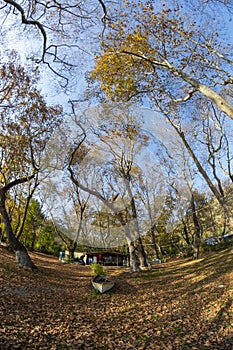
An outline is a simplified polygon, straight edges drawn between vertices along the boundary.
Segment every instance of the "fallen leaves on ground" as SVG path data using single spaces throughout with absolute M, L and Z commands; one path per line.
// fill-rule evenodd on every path
M 63 264 L 53 257 L 32 252 L 31 257 L 39 269 L 34 273 L 17 267 L 14 256 L 5 247 L 0 246 L 0 349 L 5 350 L 21 349 L 78 350 L 151 350 L 220 349 L 224 350 L 233 349 L 233 255 L 232 249 L 212 254 L 197 261 L 179 259 L 154 266 L 152 271 L 134 274 L 129 274 L 126 269 L 108 267 L 107 272 L 115 281 L 114 289 L 104 294 L 95 293 L 91 284 L 92 272 L 90 267 L 73 264 Z

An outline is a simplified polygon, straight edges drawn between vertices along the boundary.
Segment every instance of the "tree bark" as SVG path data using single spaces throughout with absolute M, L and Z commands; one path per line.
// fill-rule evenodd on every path
M 223 97 L 207 86 L 201 83 L 183 71 L 179 70 L 172 66 L 172 65 L 168 64 L 168 67 L 171 72 L 173 72 L 174 75 L 179 76 L 185 81 L 187 82 L 202 94 L 212 101 L 219 109 L 227 115 L 233 120 L 233 106 L 225 99 Z
M 74 254 L 77 247 L 77 243 L 76 241 L 71 241 L 69 246 L 68 244 L 69 258 L 73 260 L 74 260 L 75 256 L 75 254 Z
M 152 219 L 150 220 L 151 222 L 151 227 L 149 232 L 150 232 L 151 239 L 152 241 L 152 245 L 154 253 L 155 260 L 156 259 L 160 259 L 162 254 L 161 251 L 160 247 L 157 242 L 155 232 L 156 234 L 156 225 L 154 222 L 152 225 Z
M 16 257 L 16 260 L 20 267 L 27 268 L 31 270 L 35 269 L 36 267 L 32 261 L 24 245 L 15 237 L 6 208 L 5 201 L 6 203 L 6 191 L 2 190 L 0 190 L 0 213 L 4 224 L 5 230 L 8 240 L 10 247 L 15 253 Z
M 134 247 L 134 242 L 127 238 L 127 241 L 129 252 L 130 268 L 130 272 L 140 272 L 140 270 L 137 259 L 136 250 L 135 245 Z
M 193 257 L 194 259 L 198 259 L 199 255 L 201 239 L 201 229 L 198 218 L 196 213 L 196 209 L 194 196 L 192 193 L 191 200 L 192 214 L 195 231 L 193 246 Z
M 141 238 L 139 224 L 138 219 L 138 215 L 137 211 L 134 197 L 131 189 L 130 182 L 130 176 L 127 174 L 123 174 L 124 183 L 125 183 L 128 193 L 129 197 L 131 198 L 130 203 L 130 205 L 132 213 L 133 220 L 133 224 L 137 238 L 136 242 L 138 245 L 138 250 L 137 248 L 140 264 L 140 268 L 144 269 L 149 267 L 149 265 L 147 260 L 147 256 L 143 246 L 142 240 Z
M 33 196 L 35 191 L 39 184 L 37 181 L 35 185 L 27 197 L 22 220 L 18 233 L 16 235 L 17 238 L 20 239 L 22 235 L 23 231 L 27 216 L 29 205 L 31 200 Z
M 177 68 L 166 59 L 160 61 L 151 59 L 143 55 L 143 54 L 125 50 L 118 52 L 121 54 L 125 54 L 139 58 L 145 61 L 150 62 L 156 69 L 156 67 L 170 71 L 174 76 L 178 76 L 184 81 L 191 85 L 195 90 L 200 92 L 203 95 L 209 99 L 223 112 L 230 118 L 233 120 L 233 106 L 224 98 L 206 85 L 202 83 L 188 74 L 183 70 Z M 114 50 L 113 54 L 115 55 L 116 53 Z
M 138 250 L 138 256 L 140 263 L 140 268 L 143 269 L 147 269 L 149 266 L 147 256 L 145 251 L 144 248 L 141 237 L 140 236 L 136 242 L 138 245 L 137 252 Z

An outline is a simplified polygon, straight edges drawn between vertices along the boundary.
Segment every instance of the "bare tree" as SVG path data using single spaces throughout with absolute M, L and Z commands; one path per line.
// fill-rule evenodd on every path
M 67 88 L 72 75 L 80 68 L 80 62 L 84 53 L 92 56 L 90 47 L 93 42 L 98 40 L 98 36 L 104 28 L 107 20 L 107 10 L 104 1 L 100 0 L 94 0 L 86 2 L 80 1 L 49 1 L 31 0 L 27 1 L 11 0 L 3 0 L 0 10 L 2 31 L 11 29 L 12 33 L 12 37 L 17 34 L 14 27 L 21 25 L 22 29 L 26 29 L 18 39 L 23 44 L 28 36 L 31 43 L 31 53 L 35 62 L 42 63 L 55 73 L 62 87 Z

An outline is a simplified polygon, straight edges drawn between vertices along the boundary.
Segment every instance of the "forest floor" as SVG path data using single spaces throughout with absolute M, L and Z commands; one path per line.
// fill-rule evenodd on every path
M 233 248 L 207 255 L 196 261 L 188 259 L 179 259 L 156 265 L 148 272 L 129 274 L 126 269 L 114 268 L 107 269 L 108 274 L 115 279 L 114 289 L 104 294 L 97 294 L 91 284 L 92 272 L 89 266 L 59 263 L 58 258 L 36 253 L 29 254 L 39 270 L 32 272 L 19 268 L 15 262 L 15 257 L 5 247 L 0 246 L 0 350 L 28 349 L 71 350 L 121 350 L 150 350 L 220 349 L 224 350 L 233 349 Z

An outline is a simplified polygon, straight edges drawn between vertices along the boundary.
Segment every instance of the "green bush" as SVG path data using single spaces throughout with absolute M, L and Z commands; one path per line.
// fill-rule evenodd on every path
M 104 275 L 106 274 L 101 265 L 97 263 L 92 263 L 94 264 L 90 264 L 92 265 L 90 266 L 94 274 L 99 275 Z

